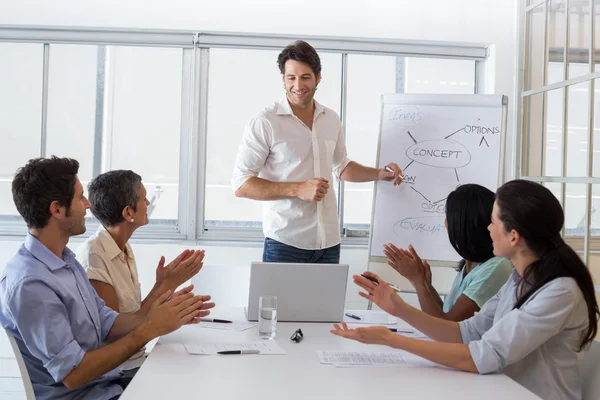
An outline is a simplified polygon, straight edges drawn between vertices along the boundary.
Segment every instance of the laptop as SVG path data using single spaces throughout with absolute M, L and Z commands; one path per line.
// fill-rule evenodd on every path
M 312 264 L 290 263 L 274 263 L 252 262 L 251 267 L 248 306 L 245 311 L 248 321 L 258 321 L 259 296 L 271 295 L 277 297 L 277 320 L 295 322 L 341 322 L 343 318 L 349 268 L 348 264 Z

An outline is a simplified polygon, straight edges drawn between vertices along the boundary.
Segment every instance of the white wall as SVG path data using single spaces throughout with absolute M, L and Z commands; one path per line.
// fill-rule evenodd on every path
M 486 92 L 508 95 L 514 106 L 517 20 L 517 0 L 399 0 L 339 1 L 305 0 L 301 2 L 274 0 L 237 1 L 233 0 L 190 1 L 178 0 L 165 1 L 155 0 L 138 1 L 96 0 L 75 1 L 58 0 L 3 0 L 0 4 L 0 24 L 84 26 L 131 28 L 176 29 L 294 34 L 295 35 L 316 35 L 351 36 L 479 43 L 490 45 L 493 53 L 487 72 L 494 72 L 486 78 L 491 83 Z M 245 277 L 250 261 L 261 259 L 261 245 L 249 247 L 202 246 L 207 250 L 206 267 L 201 273 L 208 281 L 219 278 L 213 289 L 225 290 L 228 279 Z M 185 246 L 172 244 L 135 244 L 134 249 L 137 255 L 143 289 L 148 290 L 152 283 L 156 262 L 161 254 L 171 259 Z M 361 272 L 367 266 L 367 249 L 342 248 L 342 262 L 350 263 L 352 272 Z M 18 241 L 0 240 L 0 269 L 18 247 Z M 440 284 L 447 286 L 453 275 L 453 271 L 446 269 L 444 275 L 435 273 Z M 507 143 L 512 143 L 514 110 L 510 107 Z M 352 285 L 347 299 L 352 306 L 360 302 Z M 231 302 L 238 303 L 244 300 L 244 294 L 234 289 Z M 512 151 L 509 147 L 507 154 L 507 172 L 511 172 Z M 243 278 L 232 283 L 239 291 L 244 288 Z M 222 294 L 213 292 L 217 301 Z M 232 293 L 223 293 L 224 298 Z

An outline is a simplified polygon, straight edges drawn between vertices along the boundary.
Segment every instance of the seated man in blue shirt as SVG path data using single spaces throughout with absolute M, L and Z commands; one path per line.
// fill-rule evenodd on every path
M 84 270 L 66 246 L 70 237 L 85 232 L 85 214 L 90 204 L 83 194 L 83 187 L 77 176 L 79 165 L 74 159 L 52 157 L 32 160 L 18 170 L 12 184 L 13 200 L 29 229 L 25 242 L 7 265 L 0 279 L 0 324 L 16 339 L 30 376 L 37 399 L 117 399 L 128 382 L 117 367 L 133 355 L 150 340 L 173 331 L 185 324 L 199 322 L 200 318 L 209 314 L 215 303 L 207 303 L 211 296 L 194 296 L 189 287 L 177 293 L 167 292 L 156 301 L 147 316 L 119 314 L 107 307 L 91 286 Z

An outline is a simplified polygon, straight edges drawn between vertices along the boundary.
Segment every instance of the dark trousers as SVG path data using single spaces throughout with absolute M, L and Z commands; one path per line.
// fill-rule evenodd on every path
M 340 244 L 325 249 L 315 250 L 306 250 L 287 245 L 270 238 L 265 238 L 263 254 L 263 262 L 303 263 L 314 263 L 337 264 L 339 263 L 340 255 Z

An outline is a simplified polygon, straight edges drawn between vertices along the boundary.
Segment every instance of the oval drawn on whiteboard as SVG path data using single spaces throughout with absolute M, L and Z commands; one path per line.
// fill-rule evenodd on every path
M 412 145 L 405 151 L 408 158 L 418 163 L 429 166 L 441 168 L 460 168 L 469 164 L 471 160 L 471 156 L 467 148 L 457 142 L 446 139 L 436 139 L 419 142 Z
M 446 229 L 444 223 L 444 217 L 439 217 L 407 217 L 395 223 L 393 229 L 396 235 L 401 236 L 407 232 L 412 232 L 429 235 L 437 235 L 441 233 L 445 233 Z
M 411 106 L 400 106 L 390 111 L 388 115 L 388 119 L 395 122 L 399 123 L 405 126 L 414 126 L 419 124 L 423 121 L 424 117 L 422 113 L 419 108 Z

